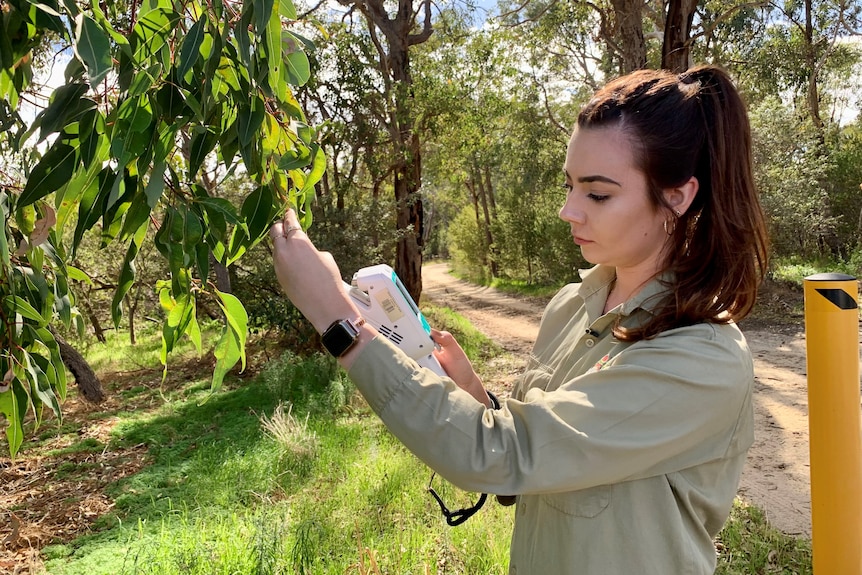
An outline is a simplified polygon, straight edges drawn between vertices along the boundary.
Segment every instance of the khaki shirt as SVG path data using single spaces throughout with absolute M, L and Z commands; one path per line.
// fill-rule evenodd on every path
M 510 558 L 511 575 L 709 575 L 716 569 L 713 539 L 727 518 L 753 435 L 753 360 L 737 326 L 705 323 L 666 331 L 654 338 L 630 344 L 616 340 L 611 333 L 616 319 L 631 327 L 643 321 L 665 289 L 656 279 L 629 301 L 602 315 L 614 270 L 600 266 L 581 274 L 584 282 L 565 286 L 547 306 L 527 369 L 500 410 L 488 410 L 451 381 L 419 367 L 384 338 L 376 337 L 361 351 L 350 371 L 351 378 L 390 430 L 423 461 L 455 485 L 469 491 L 518 495 Z

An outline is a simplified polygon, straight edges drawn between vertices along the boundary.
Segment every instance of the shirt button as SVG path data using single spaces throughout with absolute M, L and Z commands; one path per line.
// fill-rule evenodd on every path
M 589 348 L 591 348 L 594 346 L 595 342 L 595 340 L 593 339 L 588 339 L 585 341 L 585 345 Z

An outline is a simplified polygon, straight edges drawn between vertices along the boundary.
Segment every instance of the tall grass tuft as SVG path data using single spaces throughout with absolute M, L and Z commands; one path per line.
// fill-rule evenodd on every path
M 271 417 L 261 416 L 261 425 L 265 432 L 274 439 L 284 449 L 292 455 L 301 458 L 312 457 L 316 452 L 318 445 L 318 439 L 315 431 L 309 429 L 308 423 L 311 413 L 307 413 L 305 419 L 301 420 L 292 414 L 293 404 L 288 403 L 288 408 L 286 413 L 283 402 L 279 402 Z

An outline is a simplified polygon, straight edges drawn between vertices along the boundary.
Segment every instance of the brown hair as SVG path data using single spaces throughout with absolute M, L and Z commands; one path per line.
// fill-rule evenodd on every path
M 744 318 L 753 308 L 759 287 L 767 268 L 768 242 L 762 209 L 753 183 L 750 128 L 744 103 L 727 74 L 715 66 L 699 66 L 678 75 L 665 70 L 640 70 L 612 81 L 600 90 L 578 115 L 578 127 L 583 129 L 614 126 L 620 127 L 633 145 L 635 160 L 646 178 L 651 202 L 657 208 L 669 208 L 661 191 L 682 185 L 693 176 L 699 181 L 699 189 L 689 209 L 677 219 L 666 255 L 663 272 L 671 273 L 670 296 L 664 300 L 646 324 L 636 328 L 616 327 L 615 336 L 629 342 L 653 337 L 666 329 L 703 322 L 726 323 Z

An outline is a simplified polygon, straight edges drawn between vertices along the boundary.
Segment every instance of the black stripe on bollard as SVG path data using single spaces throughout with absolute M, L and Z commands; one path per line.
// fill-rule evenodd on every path
M 845 291 L 841 289 L 815 288 L 817 292 L 824 296 L 828 300 L 843 310 L 848 310 L 855 309 L 859 306 L 852 296 Z

